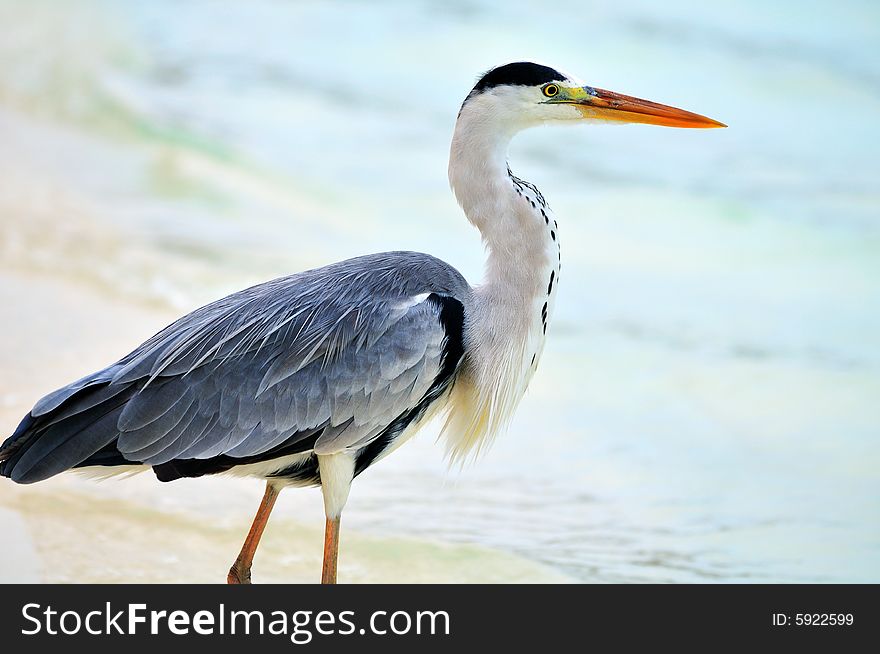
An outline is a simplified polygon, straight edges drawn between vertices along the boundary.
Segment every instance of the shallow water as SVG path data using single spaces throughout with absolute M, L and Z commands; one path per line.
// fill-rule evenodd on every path
M 51 235 L 30 217 L 3 213 L 6 263 L 91 278 L 112 290 L 187 309 L 223 293 L 272 276 L 370 251 L 413 248 L 442 256 L 477 282 L 483 261 L 479 240 L 455 207 L 445 176 L 448 143 L 456 111 L 474 75 L 495 63 L 520 58 L 540 59 L 571 71 L 592 84 L 692 109 L 726 122 L 731 128 L 709 132 L 627 127 L 535 130 L 518 138 L 511 152 L 512 168 L 541 187 L 561 220 L 563 259 L 559 301 L 544 360 L 511 430 L 478 465 L 449 474 L 430 435 L 424 435 L 366 474 L 356 487 L 345 520 L 362 530 L 493 545 L 547 564 L 579 579 L 603 581 L 880 581 L 880 187 L 880 127 L 880 7 L 875 3 L 552 3 L 321 3 L 243 2 L 58 3 L 0 1 L 0 24 L 17 26 L 0 37 L 0 107 L 24 118 L 15 121 L 16 174 L 51 173 L 87 220 L 49 222 Z

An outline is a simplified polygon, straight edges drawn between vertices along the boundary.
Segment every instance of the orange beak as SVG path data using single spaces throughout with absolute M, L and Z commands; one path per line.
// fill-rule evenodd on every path
M 593 87 L 583 87 L 576 89 L 567 89 L 567 93 L 560 94 L 559 101 L 574 104 L 586 118 L 631 123 L 640 123 L 682 128 L 721 128 L 727 125 L 707 117 L 673 107 Z

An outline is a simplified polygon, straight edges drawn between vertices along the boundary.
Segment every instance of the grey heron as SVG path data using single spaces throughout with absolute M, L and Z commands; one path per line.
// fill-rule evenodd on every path
M 488 253 L 484 282 L 472 287 L 454 267 L 430 255 L 412 252 L 389 252 L 359 257 L 262 283 L 202 307 L 177 320 L 118 361 L 41 398 L 0 448 L 0 474 L 22 484 L 38 482 L 64 471 L 97 466 L 151 469 L 161 482 L 226 472 L 266 479 L 265 494 L 239 556 L 228 573 L 229 583 L 249 583 L 254 554 L 280 489 L 290 486 L 320 485 L 326 516 L 322 582 L 336 582 L 340 519 L 354 478 L 407 440 L 432 417 L 445 414 L 443 433 L 450 458 L 458 461 L 488 444 L 508 424 L 540 361 L 557 294 L 560 273 L 559 228 L 547 201 L 534 185 L 515 176 L 508 166 L 507 148 L 516 132 L 540 124 L 613 121 L 699 128 L 724 127 L 721 123 L 683 110 L 591 87 L 548 66 L 518 61 L 491 69 L 478 80 L 460 108 L 452 139 L 448 172 L 451 189 L 469 221 L 479 230 Z

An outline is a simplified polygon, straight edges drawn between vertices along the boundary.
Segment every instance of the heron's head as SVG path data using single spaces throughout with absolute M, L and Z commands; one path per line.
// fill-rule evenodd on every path
M 630 123 L 641 123 L 684 128 L 707 128 L 726 127 L 722 123 L 700 115 L 672 107 L 586 85 L 550 67 L 530 62 L 514 62 L 491 69 L 482 76 L 463 103 L 460 117 L 467 115 L 470 119 L 492 121 L 496 127 L 506 131 L 515 131 L 539 124 L 576 121 Z

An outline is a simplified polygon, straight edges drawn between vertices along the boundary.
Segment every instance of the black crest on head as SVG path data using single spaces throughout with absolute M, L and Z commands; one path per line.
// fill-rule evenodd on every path
M 474 87 L 472 93 L 479 93 L 495 87 L 505 85 L 536 86 L 555 81 L 566 80 L 565 75 L 550 67 L 529 62 L 516 62 L 503 65 L 490 70 L 484 74 Z

